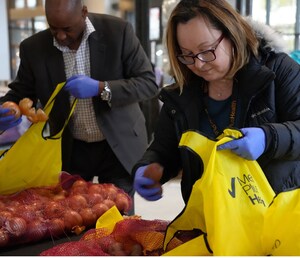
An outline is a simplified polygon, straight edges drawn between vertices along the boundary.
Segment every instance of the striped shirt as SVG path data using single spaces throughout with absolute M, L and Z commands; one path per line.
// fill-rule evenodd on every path
M 100 141 L 105 139 L 98 124 L 97 124 L 95 112 L 93 107 L 92 98 L 88 98 L 86 99 L 79 99 L 75 108 L 73 115 L 70 120 L 72 133 L 74 138 L 80 140 L 87 142 L 95 142 Z M 67 79 L 74 75 L 83 75 L 90 76 L 90 53 L 88 41 L 88 38 L 91 33 L 95 31 L 95 29 L 87 16 L 86 21 L 86 28 L 84 32 L 82 40 L 78 50 L 72 50 L 65 46 L 60 46 L 54 37 L 54 46 L 60 50 L 63 54 L 65 69 L 66 77 Z M 71 96 L 71 102 L 75 98 Z

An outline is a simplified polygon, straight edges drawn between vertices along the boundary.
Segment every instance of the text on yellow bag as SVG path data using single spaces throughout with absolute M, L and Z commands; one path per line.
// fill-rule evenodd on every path
M 204 170 L 202 177 L 195 182 L 189 200 L 183 211 L 169 224 L 164 241 L 164 249 L 166 250 L 168 244 L 178 231 L 183 230 L 191 230 L 198 229 L 202 231 L 203 235 L 197 237 L 198 245 L 195 241 L 191 242 L 190 248 L 185 248 L 185 253 L 180 253 L 180 248 L 171 250 L 173 255 L 263 255 L 263 250 L 261 240 L 263 217 L 272 199 L 275 195 L 264 174 L 260 167 L 256 161 L 248 161 L 236 155 L 229 150 L 217 151 L 217 146 L 228 141 L 242 137 L 242 133 L 238 130 L 226 129 L 217 141 L 211 140 L 195 131 L 188 131 L 183 134 L 179 146 L 182 148 L 186 148 L 203 160 Z M 189 246 L 189 241 L 183 245 Z

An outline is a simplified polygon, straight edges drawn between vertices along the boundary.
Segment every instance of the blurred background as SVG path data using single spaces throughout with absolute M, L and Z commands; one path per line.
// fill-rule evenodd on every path
M 170 12 L 180 0 L 83 0 L 90 12 L 106 13 L 121 17 L 131 22 L 148 56 L 160 77 L 158 83 L 162 86 L 172 83 L 172 79 L 168 74 L 168 60 L 164 44 L 164 32 Z M 1 35 L 0 48 L 0 54 L 1 58 L 0 67 L 0 95 L 7 91 L 7 84 L 15 77 L 19 64 L 19 45 L 22 40 L 39 31 L 47 28 L 47 24 L 44 13 L 44 0 L 0 0 L 0 31 Z M 244 16 L 251 16 L 253 19 L 269 25 L 281 34 L 285 44 L 286 51 L 290 53 L 300 49 L 299 34 L 300 36 L 300 0 L 228 0 L 228 2 Z M 141 104 L 145 116 L 150 140 L 159 110 L 159 105 L 158 101 L 149 101 Z

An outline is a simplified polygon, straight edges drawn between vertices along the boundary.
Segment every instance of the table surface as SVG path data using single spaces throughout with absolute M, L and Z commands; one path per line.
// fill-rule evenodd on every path
M 51 248 L 59 244 L 72 241 L 78 241 L 82 236 L 85 232 L 81 233 L 83 234 L 78 235 L 74 235 L 74 234 L 56 239 L 49 239 L 41 241 L 36 243 L 28 244 L 24 244 L 16 246 L 12 246 L 4 248 L 0 248 L 0 256 L 39 256 L 42 252 Z

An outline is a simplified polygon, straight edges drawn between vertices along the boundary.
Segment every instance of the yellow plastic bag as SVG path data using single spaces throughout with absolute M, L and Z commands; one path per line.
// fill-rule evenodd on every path
M 31 125 L 27 131 L 14 143 L 12 147 L 1 154 L 0 159 L 0 194 L 3 195 L 15 193 L 22 190 L 33 187 L 50 186 L 57 184 L 59 181 L 59 176 L 62 170 L 61 149 L 61 137 L 64 129 L 68 122 L 71 115 L 74 110 L 77 99 L 72 104 L 71 111 L 68 118 L 60 132 L 55 135 L 49 136 L 44 136 L 46 125 L 47 122 L 39 122 Z M 44 111 L 49 116 L 57 95 L 65 84 L 63 83 L 57 85 L 55 90 L 45 106 Z
M 274 199 L 267 211 L 265 215 L 265 219 L 262 237 L 263 245 L 264 243 L 265 252 L 267 255 L 278 256 L 300 256 L 300 188 L 291 190 L 279 193 Z
M 193 255 L 245 255 L 249 256 L 254 255 L 264 255 L 261 240 L 263 221 L 263 217 L 270 203 L 275 195 L 257 161 L 248 161 L 234 154 L 229 150 L 216 151 L 217 146 L 231 140 L 242 136 L 241 131 L 230 129 L 226 129 L 217 141 L 213 141 L 194 131 L 188 131 L 183 134 L 179 146 L 182 148 L 187 148 L 197 155 L 202 159 L 204 166 L 204 172 L 201 178 L 195 182 L 190 198 L 186 206 L 179 216 L 172 221 L 168 227 L 164 242 L 164 250 L 166 250 L 168 244 L 175 235 L 177 231 L 199 229 L 205 234 L 185 243 L 186 247 L 184 252 L 180 251 L 180 246 L 172 250 L 172 255 L 182 255 L 186 256 Z
M 96 229 L 102 228 L 106 228 L 108 230 L 108 234 L 112 233 L 115 226 L 118 222 L 124 219 L 120 212 L 115 205 L 114 205 L 103 214 L 99 217 L 96 223 Z

